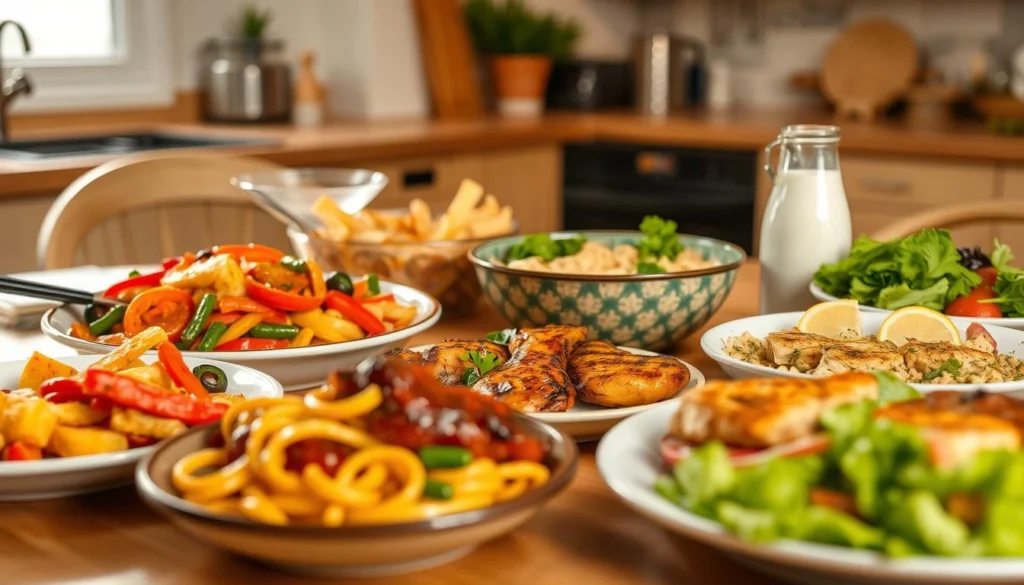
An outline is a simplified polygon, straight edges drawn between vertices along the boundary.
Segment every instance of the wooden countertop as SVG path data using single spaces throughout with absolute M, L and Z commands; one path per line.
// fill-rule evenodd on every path
M 54 136 L 78 136 L 101 133 L 158 130 L 199 136 L 248 137 L 271 141 L 265 144 L 211 148 L 205 151 L 260 156 L 290 166 L 334 165 L 395 158 L 514 147 L 537 144 L 576 142 L 595 140 L 761 151 L 775 137 L 782 126 L 795 123 L 836 123 L 832 115 L 812 109 L 802 111 L 698 113 L 655 119 L 627 113 L 578 114 L 558 113 L 534 120 L 492 118 L 462 122 L 438 122 L 420 119 L 412 120 L 337 122 L 317 129 L 299 129 L 287 126 L 219 126 L 194 124 L 110 125 L 15 133 L 14 140 L 26 140 Z M 991 135 L 977 124 L 918 127 L 899 122 L 863 123 L 843 121 L 841 151 L 869 154 L 938 157 L 991 162 L 1024 163 L 1024 138 Z M 77 157 L 35 162 L 0 159 L 0 197 L 59 192 L 82 173 L 114 157 Z
M 708 547 L 683 538 L 633 512 L 617 499 L 599 476 L 594 459 L 595 444 L 583 444 L 578 474 L 568 489 L 512 534 L 487 543 L 466 557 L 436 569 L 398 577 L 360 580 L 368 585 L 448 585 L 587 582 L 592 585 L 633 585 L 639 583 L 660 583 L 778 585 L 779 581 L 753 573 Z M 243 583 L 253 585 L 292 582 L 288 577 L 189 538 L 143 504 L 132 487 L 95 494 L 49 501 L 0 504 L 0 564 L 6 565 L 4 583 L 46 583 L 55 585 L 90 582 L 118 585 L 159 582 L 164 585 Z M 411 340 L 410 344 L 433 343 L 443 339 L 472 337 L 505 326 L 503 319 L 487 306 L 476 316 L 443 322 Z M 754 314 L 757 308 L 758 265 L 750 261 L 740 269 L 733 292 L 708 326 Z M 15 332 L 0 330 L 0 348 L 9 360 L 26 358 L 35 349 L 54 356 L 71 354 L 69 349 L 45 338 L 40 332 Z M 682 342 L 674 353 L 697 367 L 709 378 L 724 377 L 722 370 L 699 349 L 700 331 Z M 339 583 L 325 578 L 321 583 Z

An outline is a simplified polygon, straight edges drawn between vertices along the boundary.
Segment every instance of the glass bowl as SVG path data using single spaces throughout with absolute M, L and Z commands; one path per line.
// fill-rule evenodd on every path
M 232 183 L 247 192 L 255 203 L 285 224 L 296 225 L 308 231 L 323 225 L 313 212 L 314 203 L 323 195 L 327 195 L 346 213 L 353 214 L 363 209 L 385 188 L 388 182 L 387 176 L 378 171 L 363 169 L 333 168 L 299 168 L 240 175 L 233 178 Z
M 326 271 L 341 271 L 357 277 L 371 273 L 379 275 L 381 279 L 410 286 L 430 295 L 439 301 L 443 309 L 442 318 L 468 315 L 474 313 L 481 294 L 481 289 L 467 252 L 495 237 L 454 240 L 382 243 L 340 242 L 322 237 L 314 233 L 306 233 L 292 226 L 286 230 L 294 248 L 302 257 L 314 259 Z M 513 222 L 513 230 L 509 235 L 517 233 L 517 226 Z

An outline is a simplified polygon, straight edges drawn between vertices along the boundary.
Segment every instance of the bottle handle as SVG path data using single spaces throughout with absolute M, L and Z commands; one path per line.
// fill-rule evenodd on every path
M 772 150 L 776 147 L 782 145 L 782 140 L 780 136 L 765 147 L 765 158 L 764 169 L 770 180 L 774 185 L 776 173 L 771 166 L 771 162 Z

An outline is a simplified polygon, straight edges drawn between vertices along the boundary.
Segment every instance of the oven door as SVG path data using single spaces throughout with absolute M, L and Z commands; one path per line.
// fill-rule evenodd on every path
M 676 221 L 679 233 L 717 238 L 738 245 L 751 255 L 753 247 L 754 207 L 752 193 L 742 193 L 732 189 L 723 191 L 695 190 L 676 194 L 628 191 L 620 188 L 616 190 L 587 186 L 566 186 L 564 196 L 564 221 L 566 230 L 585 230 L 608 229 L 637 230 L 644 216 L 655 215 Z

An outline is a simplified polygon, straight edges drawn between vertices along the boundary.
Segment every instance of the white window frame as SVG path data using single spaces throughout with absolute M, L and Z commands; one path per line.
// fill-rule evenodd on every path
M 3 59 L 3 67 L 22 67 L 32 82 L 33 93 L 15 100 L 11 110 L 20 113 L 77 110 L 108 109 L 138 106 L 167 106 L 174 102 L 171 53 L 165 0 L 113 0 L 115 33 L 118 37 L 119 54 L 104 58 L 60 59 L 29 59 L 13 57 Z M 33 31 L 27 30 L 30 39 Z

